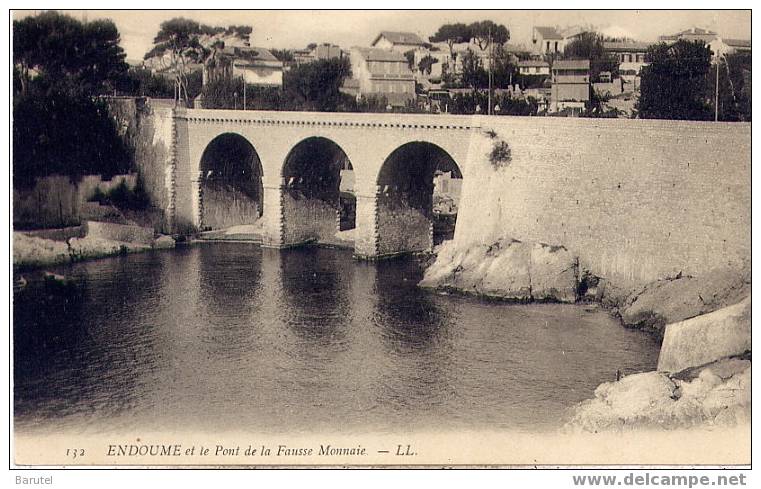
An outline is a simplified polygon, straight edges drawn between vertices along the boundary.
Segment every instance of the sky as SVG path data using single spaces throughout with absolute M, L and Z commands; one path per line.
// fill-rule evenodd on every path
M 66 12 L 75 17 L 88 19 L 111 18 L 117 26 L 128 58 L 139 60 L 148 51 L 162 21 L 181 16 L 214 26 L 249 25 L 254 29 L 251 38 L 252 46 L 272 48 L 301 48 L 312 42 L 330 42 L 346 48 L 353 46 L 368 46 L 381 30 L 414 32 L 427 40 L 443 23 L 462 22 L 466 23 L 488 19 L 505 25 L 511 30 L 511 43 L 530 45 L 533 25 L 560 26 L 583 25 L 624 35 L 642 41 L 655 41 L 660 34 L 671 34 L 694 26 L 712 29 L 725 38 L 751 39 L 751 16 L 749 10 L 682 10 L 678 11 L 650 10 L 585 10 L 581 11 L 497 10 L 417 10 L 349 11 L 311 10 L 252 11 L 144 10 L 118 11 L 79 10 Z M 23 16 L 25 12 L 15 12 L 14 17 Z

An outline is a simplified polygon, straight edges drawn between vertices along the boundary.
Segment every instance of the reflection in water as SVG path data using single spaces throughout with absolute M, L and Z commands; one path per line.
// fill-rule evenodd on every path
M 139 429 L 260 432 L 343 431 L 481 428 L 537 431 L 558 427 L 569 405 L 591 396 L 598 383 L 611 379 L 618 368 L 626 373 L 654 368 L 658 345 L 649 336 L 621 328 L 604 313 L 589 313 L 575 306 L 553 305 L 517 306 L 460 297 L 435 295 L 415 287 L 421 273 L 413 259 L 371 263 L 353 261 L 350 252 L 315 248 L 283 251 L 263 249 L 253 245 L 228 243 L 193 247 L 81 263 L 56 269 L 75 283 L 65 290 L 35 281 L 14 296 L 14 402 L 16 430 L 115 432 Z
M 328 346 L 332 343 L 343 343 L 347 322 L 350 317 L 350 292 L 353 273 L 351 262 L 345 263 L 346 256 L 338 254 L 324 254 L 319 248 L 308 248 L 301 250 L 285 250 L 280 253 L 281 279 L 284 308 L 281 314 L 282 321 L 306 342 L 314 342 L 314 346 Z M 311 300 L 304 300 L 307 296 Z

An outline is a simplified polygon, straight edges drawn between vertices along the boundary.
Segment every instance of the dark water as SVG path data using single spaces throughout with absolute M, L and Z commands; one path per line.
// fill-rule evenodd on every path
M 658 346 L 650 336 L 622 328 L 604 312 L 587 312 L 583 307 L 564 305 L 514 305 L 429 293 L 414 287 L 422 274 L 413 259 L 370 263 L 353 261 L 349 252 L 316 248 L 286 251 L 266 250 L 249 244 L 216 244 L 93 261 L 57 269 L 75 282 L 68 289 L 34 281 L 14 297 L 15 428 L 21 432 L 117 432 L 129 430 L 165 430 L 289 432 L 480 428 L 537 431 L 558 428 L 571 405 L 592 395 L 597 384 L 614 378 L 617 368 L 626 373 L 655 368 Z

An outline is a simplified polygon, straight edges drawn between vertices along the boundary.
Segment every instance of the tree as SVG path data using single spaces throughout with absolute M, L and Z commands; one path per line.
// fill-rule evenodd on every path
M 270 51 L 276 59 L 284 63 L 289 63 L 294 61 L 294 56 L 292 51 L 287 49 L 270 49 Z
M 501 46 L 508 42 L 510 38 L 510 33 L 506 26 L 492 22 L 494 21 L 486 20 L 485 21 L 475 22 L 468 27 L 473 40 L 482 51 L 488 48 L 492 42 Z
M 120 36 L 113 22 L 109 20 L 99 20 L 83 23 L 69 16 L 51 11 L 13 21 L 14 44 L 13 49 L 14 65 L 18 71 L 20 94 L 28 95 L 33 76 L 38 89 L 48 94 L 55 91 L 68 93 L 73 96 L 84 94 L 94 95 L 111 92 L 116 82 L 127 70 L 124 51 L 120 46 Z
M 324 60 L 319 60 L 294 67 L 284 74 L 284 97 L 293 107 L 302 110 L 333 111 L 341 110 L 346 102 L 346 96 L 339 91 L 345 80 L 351 76 L 351 67 L 348 58 L 332 58 Z
M 205 58 L 206 52 L 200 41 L 200 36 L 208 31 L 207 26 L 201 26 L 198 22 L 183 18 L 174 18 L 161 23 L 159 31 L 153 41 L 154 47 L 143 58 L 159 57 L 163 58 L 165 54 L 169 54 L 169 66 L 175 78 L 175 85 L 177 92 L 177 99 L 188 102 L 187 85 L 188 63 L 199 63 Z
M 614 78 L 618 76 L 619 62 L 615 57 L 606 52 L 603 42 L 604 36 L 595 32 L 584 32 L 566 46 L 564 50 L 564 57 L 571 59 L 586 59 L 590 60 L 590 77 L 593 82 L 599 80 L 600 71 L 609 71 Z
M 100 20 L 84 23 L 69 16 L 53 12 L 46 12 L 13 22 L 14 43 L 13 152 L 13 187 L 29 187 L 34 185 L 36 178 L 54 174 L 76 178 L 88 174 L 112 175 L 130 169 L 131 159 L 129 151 L 105 105 L 97 99 L 98 95 L 109 93 L 123 82 L 127 69 L 118 31 L 111 21 Z
M 750 79 L 752 59 L 751 54 L 742 52 L 722 56 L 717 63 L 713 64 L 708 75 L 708 85 L 707 89 L 712 106 L 716 103 L 715 98 L 716 90 L 716 70 L 719 69 L 718 78 L 719 82 L 718 99 L 718 119 L 722 121 L 751 121 L 752 117 L 751 110 L 751 100 Z
M 484 69 L 481 60 L 476 53 L 469 49 L 468 49 L 462 57 L 462 83 L 474 89 L 474 90 L 484 86 L 488 85 L 488 73 Z
M 99 174 L 107 177 L 129 171 L 132 163 L 130 153 L 104 103 L 85 96 L 72 97 L 60 92 L 15 98 L 13 112 L 13 188 L 28 188 L 33 186 L 36 178 L 55 174 L 68 176 L 73 179 L 90 174 Z
M 710 120 L 712 116 L 710 101 L 708 76 L 711 64 L 711 51 L 702 41 L 689 42 L 681 40 L 671 45 L 661 43 L 650 47 L 646 56 L 650 64 L 642 68 L 641 76 L 640 95 L 636 108 L 641 118 L 702 120 Z
M 493 58 L 492 71 L 494 86 L 499 87 L 505 87 L 511 85 L 517 73 L 517 68 L 514 63 L 514 58 L 501 44 L 494 49 Z
M 403 54 L 407 61 L 409 69 L 414 71 L 415 65 L 414 61 L 415 55 L 415 50 L 409 50 L 403 53 Z
M 450 54 L 450 59 L 454 70 L 455 62 L 455 55 L 453 49 L 453 45 L 456 43 L 468 42 L 471 40 L 472 36 L 469 25 L 461 23 L 457 23 L 453 24 L 443 24 L 434 35 L 429 38 L 429 42 L 446 42 L 449 48 Z
M 162 23 L 158 32 L 153 41 L 153 48 L 145 54 L 144 59 L 159 58 L 162 65 L 174 75 L 177 98 L 186 102 L 190 99 L 188 87 L 189 63 L 202 63 L 212 51 L 223 46 L 219 36 L 232 34 L 247 42 L 253 29 L 248 26 L 230 26 L 226 28 L 210 26 L 185 18 L 173 18 Z
M 438 63 L 438 59 L 435 58 L 429 55 L 426 55 L 419 61 L 418 66 L 419 71 L 424 74 L 430 75 L 432 71 L 433 64 Z

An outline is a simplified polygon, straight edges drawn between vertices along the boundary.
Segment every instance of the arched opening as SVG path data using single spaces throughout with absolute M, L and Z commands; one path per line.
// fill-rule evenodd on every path
M 300 142 L 291 150 L 284 163 L 282 174 L 284 183 L 283 196 L 283 237 L 286 244 L 298 244 L 314 242 L 348 246 L 353 246 L 353 231 L 355 223 L 356 198 L 354 192 L 353 168 L 345 152 L 335 143 L 328 139 L 320 137 L 311 137 Z
M 438 146 L 428 142 L 412 142 L 399 147 L 388 156 L 381 169 L 378 179 L 379 192 L 377 208 L 378 252 L 382 255 L 428 250 L 436 244 L 453 237 L 462 183 L 462 173 L 456 163 L 448 153 Z
M 204 230 L 228 228 L 234 226 L 254 224 L 262 215 L 263 207 L 262 166 L 258 155 L 252 145 L 242 136 L 232 133 L 225 133 L 212 140 L 206 148 L 202 156 L 200 166 L 201 174 L 200 193 L 201 226 Z

